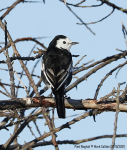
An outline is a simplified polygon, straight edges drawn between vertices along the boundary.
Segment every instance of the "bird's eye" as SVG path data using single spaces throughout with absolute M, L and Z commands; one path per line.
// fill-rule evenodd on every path
M 65 40 L 64 42 L 63 40 L 63 44 L 66 44 Z

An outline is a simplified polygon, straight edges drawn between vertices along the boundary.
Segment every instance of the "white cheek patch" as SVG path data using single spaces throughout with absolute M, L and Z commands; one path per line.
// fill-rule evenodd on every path
M 57 40 L 56 47 L 60 49 L 65 49 L 69 51 L 70 51 L 70 49 L 72 45 L 71 43 L 73 42 L 68 38 L 64 39 L 61 39 Z M 63 43 L 65 40 L 66 43 L 65 44 Z

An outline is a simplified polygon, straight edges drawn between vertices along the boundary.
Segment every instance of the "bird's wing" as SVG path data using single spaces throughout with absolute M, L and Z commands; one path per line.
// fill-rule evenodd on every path
M 49 85 L 53 88 L 54 88 L 53 84 L 49 81 L 51 80 L 49 79 L 45 70 L 45 66 L 42 58 L 41 66 L 41 70 L 43 74 L 42 79 L 44 81 L 46 79 Z M 46 82 L 45 81 L 45 83 L 46 83 Z
M 72 73 L 73 63 L 72 61 L 66 70 L 62 70 L 57 74 L 59 74 L 58 78 L 59 76 L 58 81 L 59 85 L 56 90 L 57 90 L 65 83 L 67 82 L 66 81 L 71 73 Z M 65 84 L 65 85 L 66 85 L 67 84 Z
M 55 68 L 47 68 L 43 62 L 43 59 L 42 61 L 42 65 L 41 70 L 43 71 L 44 75 L 48 82 L 51 86 L 53 88 L 56 90 L 58 90 L 63 84 L 67 85 L 65 84 L 68 77 L 72 71 L 73 63 L 71 62 L 67 68 L 66 70 L 59 67 L 54 69 Z M 58 71 L 55 70 L 59 69 L 58 70 Z

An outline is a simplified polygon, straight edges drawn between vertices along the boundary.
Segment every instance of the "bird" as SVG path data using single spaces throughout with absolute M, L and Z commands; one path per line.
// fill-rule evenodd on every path
M 44 83 L 46 85 L 50 88 L 52 89 L 52 93 L 54 94 L 58 117 L 64 119 L 65 117 L 65 106 L 64 101 L 65 89 L 70 83 L 72 79 L 72 70 L 73 66 L 72 55 L 70 51 L 71 46 L 79 43 L 77 42 L 73 42 L 67 37 L 63 35 L 56 35 L 53 40 L 50 42 L 46 52 L 43 55 L 41 63 L 41 76 Z

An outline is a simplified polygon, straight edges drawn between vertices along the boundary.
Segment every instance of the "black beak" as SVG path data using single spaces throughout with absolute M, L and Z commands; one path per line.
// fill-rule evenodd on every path
M 72 42 L 72 45 L 79 44 L 78 42 Z

